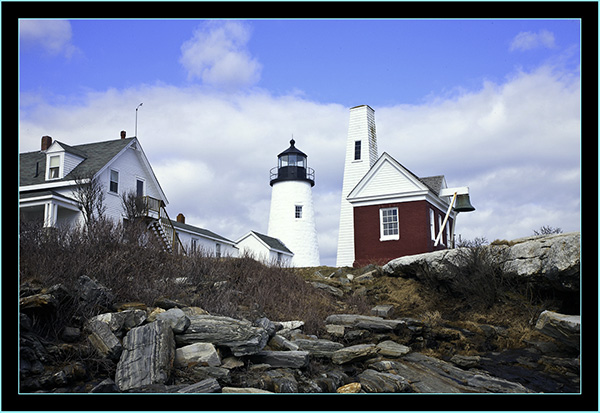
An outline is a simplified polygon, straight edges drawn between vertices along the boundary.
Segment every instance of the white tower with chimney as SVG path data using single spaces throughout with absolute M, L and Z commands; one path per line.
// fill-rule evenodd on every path
M 342 193 L 336 264 L 337 267 L 352 266 L 355 259 L 354 244 L 353 206 L 345 199 L 378 159 L 374 110 L 367 105 L 362 105 L 351 108 L 347 141 Z
M 270 184 L 272 188 L 272 193 L 268 229 L 268 235 L 283 242 L 294 254 L 290 265 L 297 267 L 311 267 L 320 265 L 319 251 L 312 196 L 312 188 L 314 184 L 314 169 L 307 167 L 307 155 L 302 152 L 295 147 L 295 142 L 292 138 L 289 148 L 278 155 L 278 166 L 272 169 L 270 173 Z

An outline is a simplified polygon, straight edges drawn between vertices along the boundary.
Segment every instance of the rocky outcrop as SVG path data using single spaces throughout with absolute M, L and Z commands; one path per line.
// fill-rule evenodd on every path
M 483 248 L 490 257 L 494 257 L 505 275 L 536 284 L 544 288 L 551 288 L 561 291 L 574 293 L 579 291 L 580 259 L 580 232 L 573 233 L 537 236 L 518 239 L 511 241 L 495 241 L 489 245 L 477 248 Z M 432 274 L 441 279 L 453 275 L 453 266 L 460 266 L 463 257 L 467 248 L 458 248 L 402 257 L 392 260 L 381 269 L 387 275 L 413 277 L 419 279 L 424 279 Z

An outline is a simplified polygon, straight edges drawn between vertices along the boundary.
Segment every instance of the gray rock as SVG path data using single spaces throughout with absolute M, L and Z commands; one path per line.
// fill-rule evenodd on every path
M 113 332 L 108 324 L 96 319 L 92 319 L 87 324 L 87 328 L 90 332 L 88 339 L 94 348 L 103 356 L 116 361 L 120 358 L 123 348 L 122 343 Z
M 301 368 L 308 365 L 309 357 L 308 359 L 309 353 L 306 351 L 262 351 L 248 357 L 255 364 L 264 363 L 273 367 L 284 368 Z
M 540 314 L 535 326 L 535 329 L 549 336 L 574 349 L 580 350 L 580 316 L 570 315 L 566 315 L 546 310 Z
M 470 371 L 461 369 L 447 362 L 417 353 L 409 353 L 400 360 L 394 363 L 389 371 L 403 377 L 410 383 L 414 392 L 419 393 L 530 393 L 533 392 L 520 384 L 493 377 L 478 371 Z
M 377 305 L 371 309 L 371 313 L 375 316 L 385 317 L 389 317 L 391 316 L 394 309 L 394 305 Z
M 80 299 L 85 307 L 90 307 L 99 306 L 108 308 L 114 300 L 114 294 L 106 287 L 87 276 L 83 275 L 78 279 L 79 285 L 79 289 L 78 294 Z
M 336 351 L 332 355 L 332 362 L 335 364 L 344 364 L 357 361 L 361 361 L 366 359 L 371 358 L 376 356 L 378 352 L 378 348 L 373 344 L 360 344 L 341 349 Z
M 401 393 L 412 392 L 412 389 L 408 381 L 401 376 L 389 373 L 376 371 L 371 369 L 367 369 L 358 375 L 359 382 L 362 390 L 368 393 Z
M 175 346 L 172 328 L 166 323 L 160 320 L 149 324 L 131 329 L 123 340 L 123 352 L 117 365 L 115 380 L 120 390 L 124 391 L 148 385 L 163 384 L 169 379 L 175 356 Z
M 407 323 L 403 320 L 386 320 L 380 317 L 374 316 L 368 316 L 352 314 L 334 314 L 336 315 L 331 315 L 326 318 L 326 324 L 332 324 L 363 329 L 379 333 L 389 333 L 404 328 Z
M 379 350 L 379 354 L 386 357 L 390 357 L 395 358 L 400 357 L 410 352 L 411 348 L 390 340 L 386 340 L 376 345 Z
M 337 297 L 342 297 L 344 292 L 340 289 L 336 287 L 330 286 L 330 285 L 318 282 L 311 282 L 310 284 L 314 287 L 318 289 L 322 290 Z
M 90 390 L 90 393 L 118 393 L 119 389 L 115 382 L 111 379 L 107 378 L 95 386 Z
M 249 384 L 249 387 L 264 389 L 276 393 L 298 393 L 298 383 L 292 372 L 288 369 L 276 369 L 274 370 L 266 371 L 257 379 L 252 379 Z
M 481 357 L 479 356 L 472 356 L 454 355 L 450 360 L 450 362 L 459 367 L 464 369 L 468 369 L 478 367 L 480 363 Z
M 292 342 L 297 345 L 300 350 L 307 351 L 313 356 L 322 357 L 331 357 L 332 353 L 343 348 L 343 344 L 327 340 L 321 339 L 297 339 Z
M 277 334 L 273 336 L 269 342 L 269 345 L 272 349 L 282 351 L 295 351 L 299 350 L 299 346 L 296 344 L 288 340 L 284 337 Z
M 213 393 L 220 392 L 221 388 L 216 379 L 212 378 L 208 378 L 199 382 L 182 388 L 176 391 L 178 393 Z
M 267 343 L 269 337 L 267 332 L 263 328 L 254 326 L 249 322 L 221 316 L 201 315 L 190 317 L 191 324 L 184 333 L 176 335 L 175 339 L 179 346 L 188 345 L 197 342 L 207 342 L 212 343 L 217 346 L 222 346 L 229 347 L 235 356 L 242 356 L 256 353 L 263 349 Z
M 221 393 L 237 394 L 252 393 L 260 394 L 261 393 L 270 394 L 274 393 L 266 390 L 249 387 L 242 388 L 230 387 L 224 387 L 221 389 Z
M 161 320 L 166 322 L 173 330 L 174 334 L 180 334 L 184 332 L 189 326 L 191 322 L 190 320 L 180 308 L 172 308 L 164 312 L 156 314 L 156 320 Z
M 196 343 L 176 349 L 175 354 L 175 366 L 180 367 L 192 365 L 209 366 L 216 367 L 221 365 L 221 360 L 214 346 L 210 343 Z

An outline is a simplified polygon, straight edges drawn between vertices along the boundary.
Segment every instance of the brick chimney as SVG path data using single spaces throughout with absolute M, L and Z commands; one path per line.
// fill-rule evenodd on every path
M 181 213 L 180 212 L 177 216 L 176 221 L 179 223 L 185 224 L 185 216 Z
M 126 137 L 126 131 L 124 130 L 123 129 L 120 133 L 120 135 L 121 139 L 125 139 Z
M 41 151 L 46 151 L 52 144 L 52 138 L 49 136 L 42 136 L 41 143 Z

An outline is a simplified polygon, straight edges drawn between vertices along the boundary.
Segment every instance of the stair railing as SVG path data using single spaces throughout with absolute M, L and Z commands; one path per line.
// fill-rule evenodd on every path
M 177 233 L 174 228 L 166 210 L 165 205 L 163 201 L 149 196 L 144 196 L 146 211 L 146 216 L 150 218 L 156 219 L 159 224 L 166 235 L 168 246 L 173 252 L 180 252 L 184 254 L 186 253 Z

